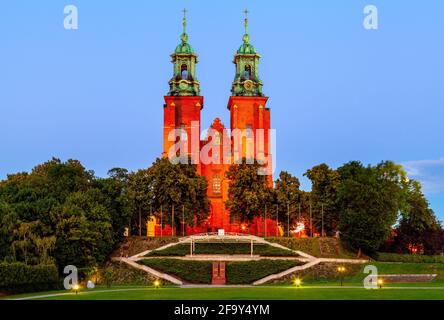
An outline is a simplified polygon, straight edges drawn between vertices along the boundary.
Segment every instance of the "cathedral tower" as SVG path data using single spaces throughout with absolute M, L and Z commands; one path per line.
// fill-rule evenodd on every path
M 230 111 L 231 130 L 239 129 L 253 135 L 254 146 L 254 150 L 247 150 L 247 143 L 245 135 L 238 144 L 233 140 L 233 155 L 237 153 L 244 158 L 250 158 L 251 152 L 255 159 L 268 159 L 266 167 L 271 168 L 271 158 L 269 154 L 270 109 L 266 107 L 268 97 L 264 96 L 262 89 L 263 84 L 259 76 L 259 64 L 260 56 L 254 47 L 250 42 L 250 37 L 248 33 L 248 12 L 246 9 L 244 24 L 245 32 L 243 36 L 243 42 L 234 56 L 235 72 L 235 77 L 231 89 L 232 94 L 228 102 L 228 108 Z M 263 136 L 262 143 L 256 143 L 259 136 Z M 270 174 L 269 179 L 271 185 L 272 183 L 272 178 Z M 239 149 L 241 144 L 242 150 Z
M 200 113 L 203 106 L 203 98 L 200 94 L 200 86 L 196 76 L 196 72 L 197 56 L 188 41 L 188 36 L 186 32 L 187 21 L 186 18 L 186 11 L 184 8 L 183 27 L 183 32 L 181 36 L 181 42 L 176 48 L 174 52 L 171 56 L 173 65 L 173 75 L 169 83 L 169 90 L 168 95 L 164 97 L 165 102 L 164 109 L 164 134 L 163 157 L 167 157 L 172 146 L 180 139 L 188 156 L 198 157 L 199 149 L 200 119 Z M 191 138 L 192 134 L 197 134 L 197 146 L 193 145 Z M 173 129 L 181 129 L 182 135 L 178 130 L 174 133 Z

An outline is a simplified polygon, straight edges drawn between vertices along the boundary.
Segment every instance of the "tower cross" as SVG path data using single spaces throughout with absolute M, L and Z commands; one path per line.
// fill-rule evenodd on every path
M 244 26 L 245 28 L 245 34 L 247 34 L 248 26 L 248 14 L 249 12 L 246 8 L 244 12 L 245 14 Z
M 184 16 L 183 17 L 183 31 L 185 34 L 186 30 L 186 15 L 187 11 L 185 7 L 182 12 L 183 12 Z

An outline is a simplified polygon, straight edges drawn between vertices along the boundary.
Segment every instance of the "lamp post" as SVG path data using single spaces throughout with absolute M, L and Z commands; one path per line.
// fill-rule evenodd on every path
M 154 286 L 157 290 L 160 286 L 160 281 L 159 280 L 155 280 L 154 282 Z
M 80 288 L 78 284 L 75 284 L 73 287 L 74 290 L 77 295 Z
M 379 287 L 381 290 L 384 282 L 382 278 L 379 278 L 377 281 Z
M 346 270 L 344 266 L 339 266 L 337 269 L 340 274 L 341 284 L 342 287 L 343 285 L 343 275 L 345 271 Z

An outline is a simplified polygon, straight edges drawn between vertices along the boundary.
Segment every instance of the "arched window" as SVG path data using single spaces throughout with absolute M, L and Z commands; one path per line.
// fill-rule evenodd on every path
M 188 74 L 187 65 L 185 64 L 184 63 L 181 67 L 181 78 L 186 80 L 187 78 L 188 80 Z
M 221 179 L 219 175 L 214 175 L 212 179 L 212 189 L 214 194 L 218 194 L 221 193 Z
M 248 63 L 246 66 L 245 64 L 244 73 L 244 78 L 248 80 L 249 79 L 251 78 L 251 67 Z

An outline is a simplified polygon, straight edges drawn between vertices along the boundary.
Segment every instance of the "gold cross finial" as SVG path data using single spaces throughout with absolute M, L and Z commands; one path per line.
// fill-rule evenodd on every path
M 183 12 L 184 16 L 183 17 L 183 31 L 185 34 L 186 30 L 186 15 L 187 11 L 185 7 L 182 12 Z
M 245 34 L 247 34 L 248 24 L 248 14 L 249 12 L 246 8 L 244 12 L 245 14 L 244 26 L 245 28 Z

